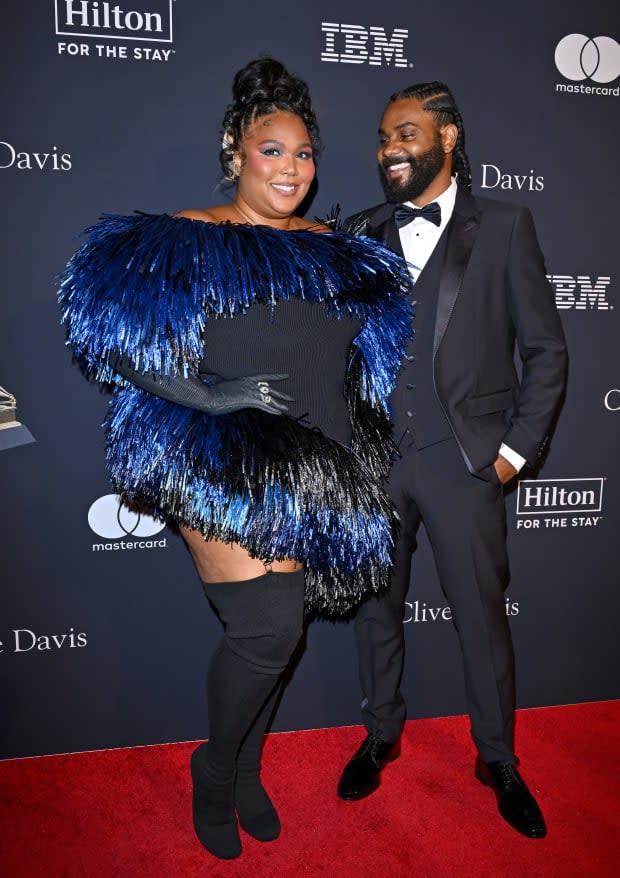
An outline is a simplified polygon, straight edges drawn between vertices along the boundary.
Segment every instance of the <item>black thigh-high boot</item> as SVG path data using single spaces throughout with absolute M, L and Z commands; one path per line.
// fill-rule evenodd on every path
M 269 573 L 255 579 L 236 582 L 204 583 L 205 592 L 225 625 L 225 636 L 214 651 L 209 667 L 208 678 L 209 740 L 192 754 L 193 802 L 194 827 L 202 844 L 219 858 L 233 858 L 239 855 L 241 848 L 235 817 L 234 787 L 237 758 L 242 742 L 276 687 L 301 637 L 303 625 L 304 572 Z M 249 825 L 260 814 L 248 814 Z

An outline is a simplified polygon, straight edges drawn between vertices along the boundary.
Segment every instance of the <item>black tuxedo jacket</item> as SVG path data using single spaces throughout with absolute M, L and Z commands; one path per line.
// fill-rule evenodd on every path
M 529 209 L 515 205 L 472 196 L 459 188 L 452 217 L 444 232 L 447 236 L 445 256 L 440 276 L 433 344 L 433 371 L 435 392 L 447 416 L 471 473 L 480 475 L 494 462 L 502 441 L 533 465 L 542 453 L 565 383 L 567 357 L 563 332 Z M 384 203 L 350 217 L 344 224 L 349 231 L 378 239 L 402 255 L 401 240 L 392 217 L 393 205 Z M 520 376 L 515 365 L 515 343 L 521 360 Z

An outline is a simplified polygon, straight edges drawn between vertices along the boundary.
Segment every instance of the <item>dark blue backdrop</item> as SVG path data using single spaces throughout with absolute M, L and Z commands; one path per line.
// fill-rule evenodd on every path
M 108 493 L 100 428 L 107 401 L 83 381 L 64 347 L 52 279 L 75 247 L 77 232 L 104 211 L 163 211 L 214 204 L 226 197 L 218 187 L 219 128 L 234 72 L 258 53 L 272 53 L 309 81 L 319 114 L 325 146 L 312 214 L 322 215 L 337 201 L 349 213 L 382 199 L 373 160 L 377 122 L 388 94 L 409 83 L 439 78 L 451 84 L 465 117 L 476 192 L 525 204 L 533 210 L 572 355 L 567 398 L 544 469 L 526 478 L 546 481 L 515 490 L 507 497 L 512 576 L 507 605 L 517 651 L 520 707 L 619 697 L 618 576 L 620 381 L 617 348 L 617 161 L 620 55 L 616 2 L 476 3 L 422 3 L 318 2 L 275 11 L 244 0 L 230 6 L 161 0 L 128 0 L 128 4 L 24 0 L 6 5 L 0 38 L 4 103 L 0 164 L 5 225 L 0 335 L 0 383 L 18 397 L 18 414 L 37 442 L 0 451 L 2 526 L 0 613 L 0 755 L 7 757 L 200 738 L 205 735 L 204 671 L 218 630 L 185 549 L 173 535 L 123 516 L 99 499 Z M 412 717 L 464 712 L 461 664 L 427 544 L 422 537 L 405 613 L 408 649 L 404 689 Z M 357 723 L 359 696 L 351 627 L 317 622 L 309 630 L 307 650 L 283 701 L 275 728 L 291 729 Z

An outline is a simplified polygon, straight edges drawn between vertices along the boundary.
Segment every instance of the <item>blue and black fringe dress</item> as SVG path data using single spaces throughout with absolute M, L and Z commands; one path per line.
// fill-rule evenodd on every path
M 206 537 L 239 543 L 260 560 L 294 558 L 305 564 L 307 609 L 329 615 L 346 613 L 368 593 L 380 591 L 388 582 L 393 544 L 394 511 L 381 486 L 393 456 L 388 401 L 411 330 L 410 278 L 403 260 L 375 241 L 338 232 L 285 231 L 266 226 L 216 224 L 166 215 L 108 216 L 86 231 L 87 237 L 62 274 L 59 296 L 69 345 L 86 375 L 116 386 L 105 421 L 107 463 L 113 487 L 127 503 L 149 508 L 158 517 L 197 529 Z M 120 354 L 135 370 L 179 378 L 211 371 L 225 378 L 265 373 L 287 373 L 289 378 L 276 386 L 294 397 L 287 415 L 274 415 L 250 408 L 217 417 L 161 398 L 132 385 L 110 367 L 109 359 Z

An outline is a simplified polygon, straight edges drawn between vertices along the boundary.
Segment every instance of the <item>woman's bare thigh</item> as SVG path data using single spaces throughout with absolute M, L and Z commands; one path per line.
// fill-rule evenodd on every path
M 249 580 L 264 575 L 266 571 L 283 572 L 292 572 L 302 568 L 303 564 L 293 559 L 265 562 L 250 556 L 248 552 L 237 543 L 228 543 L 215 539 L 205 540 L 200 532 L 181 525 L 180 531 L 191 553 L 199 575 L 203 582 L 216 582 Z

